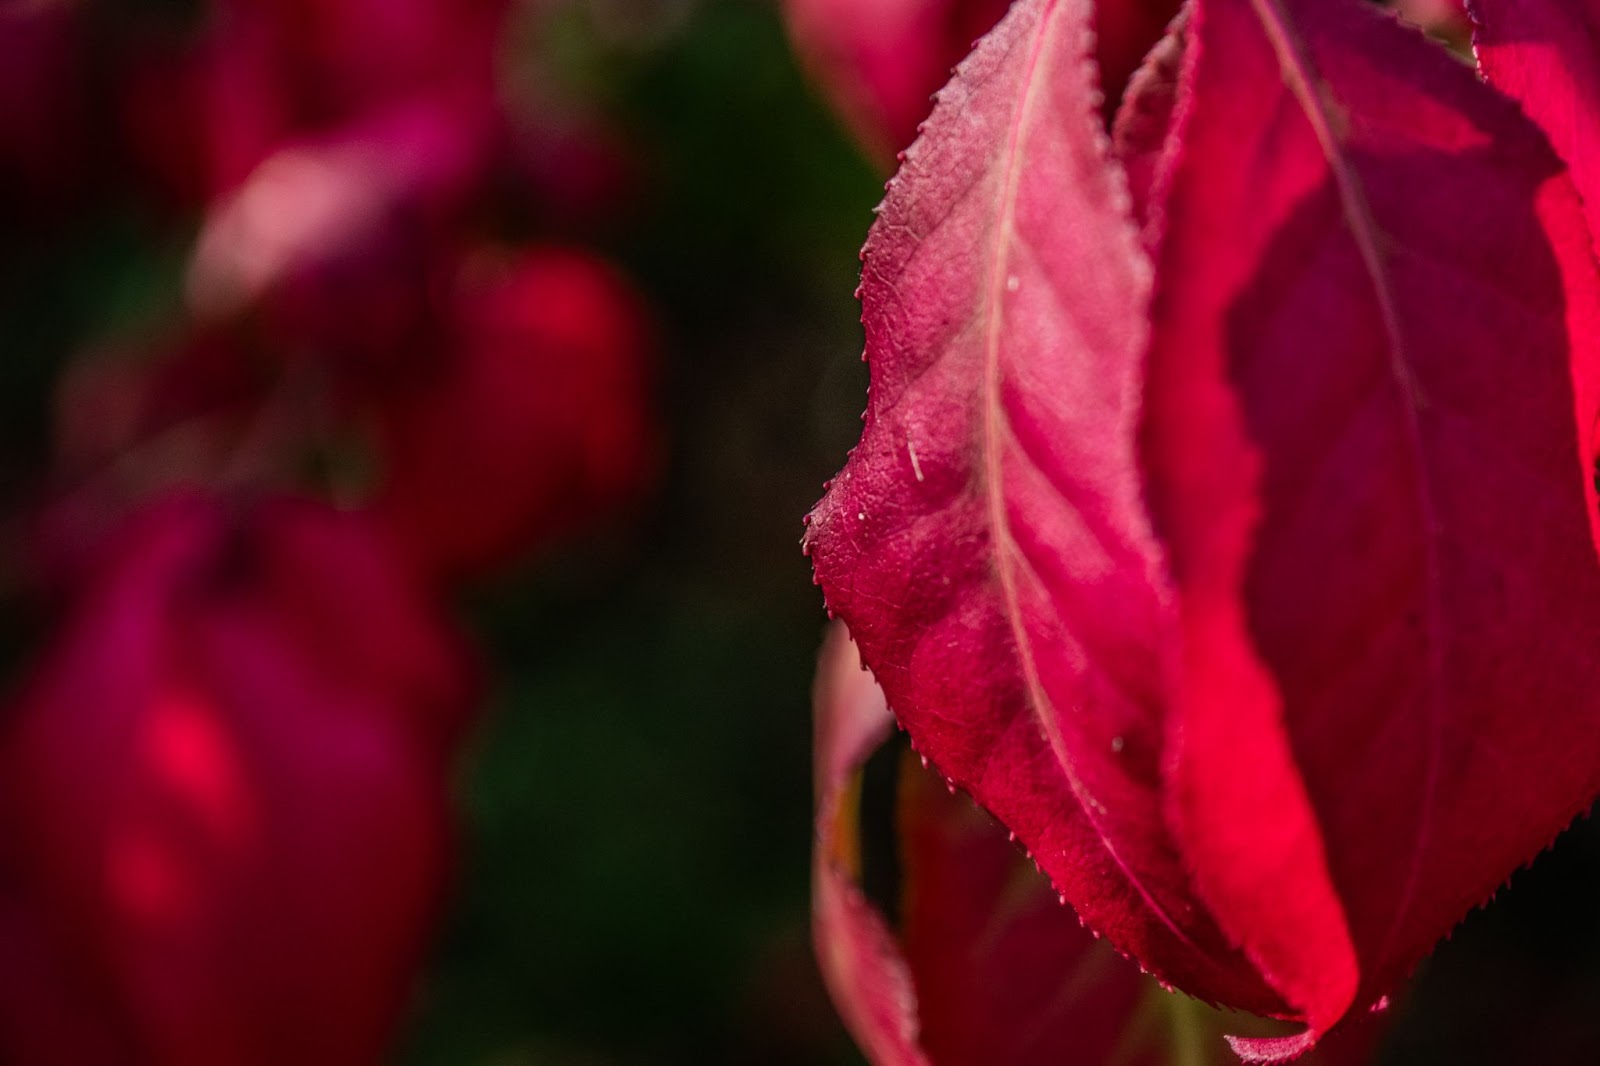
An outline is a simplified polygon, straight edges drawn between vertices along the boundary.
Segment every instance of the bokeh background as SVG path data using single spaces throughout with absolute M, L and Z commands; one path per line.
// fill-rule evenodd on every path
M 811 840 L 810 687 L 824 617 L 798 544 L 802 518 L 856 436 L 866 381 L 854 288 L 858 254 L 883 178 L 801 74 L 776 5 L 766 0 L 530 0 L 519 5 L 496 47 L 499 93 L 559 134 L 540 143 L 578 154 L 576 186 L 593 200 L 519 221 L 519 237 L 577 243 L 617 265 L 643 300 L 650 320 L 652 393 L 661 428 L 649 479 L 622 506 L 468 584 L 450 605 L 479 646 L 487 695 L 454 786 L 462 833 L 449 901 L 395 1055 L 409 1066 L 632 1066 L 636 1064 L 823 1064 L 860 1062 L 828 1002 L 811 956 L 807 889 Z M 22 114 L 15 91 L 3 97 L 4 165 L 27 163 L 20 146 L 45 144 L 94 159 L 87 195 L 56 180 L 0 182 L 0 515 L 4 515 L 3 650 L 8 676 L 20 679 L 51 637 L 52 611 L 30 581 L 28 542 L 52 484 L 64 374 L 104 348 L 140 343 L 183 315 L 185 272 L 205 211 L 123 195 L 134 177 L 99 151 L 118 134 L 54 113 Z M 1402 1009 L 1387 1063 L 1600 1062 L 1600 838 L 1587 820 L 1438 952 Z M 121 33 L 202 18 L 205 0 L 81 0 Z M 37 0 L 1 0 L 0 34 L 14 33 Z M 95 92 L 108 69 L 91 61 L 77 72 Z
M 520 224 L 519 235 L 576 244 L 615 263 L 648 308 L 653 398 L 662 427 L 654 476 L 615 513 L 537 548 L 456 596 L 452 607 L 478 644 L 488 696 L 461 762 L 456 794 L 463 830 L 452 895 L 395 1060 L 411 1064 L 814 1063 L 855 1060 L 811 961 L 807 892 L 811 834 L 810 685 L 824 620 L 799 547 L 800 520 L 856 435 L 866 379 L 853 292 L 858 250 L 883 181 L 804 84 L 774 6 L 748 0 L 611 0 L 517 4 L 498 45 L 498 81 L 508 106 L 537 113 L 560 183 L 594 195 Z M 0 247 L 0 507 L 8 519 L 8 571 L 27 564 L 32 517 L 51 496 L 63 376 L 112 347 L 140 347 L 185 317 L 185 271 L 206 206 L 152 204 L 131 172 L 90 173 L 84 196 L 54 180 L 9 184 Z M 84 5 L 116 44 L 206 19 L 206 0 L 88 0 Z M 13 686 L 52 638 L 53 609 L 12 571 L 3 645 Z M 0 118 L 16 148 L 35 143 L 123 166 L 106 147 L 120 134 L 88 108 L 37 116 L 59 126 L 25 142 L 20 113 Z M 91 60 L 76 76 L 110 78 L 107 62 Z M 0 34 L 17 34 L 28 13 L 16 9 Z

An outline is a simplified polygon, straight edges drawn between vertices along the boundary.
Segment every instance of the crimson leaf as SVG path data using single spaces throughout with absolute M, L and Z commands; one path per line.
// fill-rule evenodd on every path
M 1290 0 L 1201 0 L 1194 7 L 1173 111 L 1153 108 L 1166 143 L 1136 190 L 1157 269 L 1155 303 L 1125 179 L 1099 125 L 1085 2 L 1023 0 L 958 73 L 894 183 L 867 246 L 862 291 L 873 384 L 862 442 L 814 514 L 807 542 L 830 605 L 847 620 L 919 750 L 1015 831 L 1088 922 L 1167 981 L 1226 1004 L 1304 1022 L 1301 1037 L 1238 1044 L 1245 1057 L 1268 1062 L 1299 1054 L 1357 1004 L 1376 1001 L 1451 925 L 1553 836 L 1600 789 L 1600 744 L 1592 730 L 1600 608 L 1587 469 L 1595 401 L 1590 366 L 1598 293 L 1570 179 L 1522 116 L 1421 36 L 1363 5 Z

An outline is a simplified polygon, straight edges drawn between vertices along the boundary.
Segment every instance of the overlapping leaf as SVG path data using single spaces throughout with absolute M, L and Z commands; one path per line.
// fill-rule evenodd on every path
M 1570 367 L 1594 344 L 1595 282 L 1570 184 L 1538 135 L 1458 65 L 1414 34 L 1355 5 L 1262 0 L 1197 6 L 1189 107 L 1167 198 L 1148 392 L 1148 491 L 1182 603 L 1184 666 L 1171 727 L 1170 812 L 1203 894 L 1223 924 L 1318 1029 L 1344 1010 L 1333 981 L 1340 911 L 1359 967 L 1358 1001 L 1375 1000 L 1468 910 L 1553 837 L 1595 794 L 1600 756 L 1591 733 L 1599 584 L 1590 532 L 1593 510 Z M 1319 837 L 1329 880 L 1292 850 L 1316 851 Z
M 1477 24 L 1475 42 L 1480 65 L 1489 82 L 1519 101 L 1550 138 L 1551 143 L 1569 165 L 1585 202 L 1591 226 L 1600 220 L 1600 70 L 1600 4 L 1592 0 L 1472 0 L 1471 9 Z
M 1157 973 L 1198 995 L 1304 1022 L 1304 1036 L 1239 1045 L 1246 1057 L 1274 1061 L 1301 1052 L 1352 1008 L 1378 999 L 1471 907 L 1547 842 L 1600 788 L 1600 744 L 1592 731 L 1600 607 L 1588 470 L 1595 399 L 1582 368 L 1591 362 L 1598 289 L 1571 182 L 1534 128 L 1418 33 L 1361 4 L 1305 0 L 1198 0 L 1175 90 L 1155 68 L 1129 108 L 1154 104 L 1145 135 L 1117 140 L 1136 165 L 1135 197 L 1098 124 L 1086 2 L 1023 0 L 958 73 L 890 191 L 866 252 L 862 290 L 873 386 L 862 442 L 814 514 L 808 543 L 829 603 L 850 625 L 917 747 L 1017 833 L 1090 924 Z M 1136 205 L 1154 261 L 1135 237 Z
M 843 626 L 835 623 L 823 648 L 816 684 L 818 835 L 814 866 L 815 935 L 826 978 L 852 1030 L 876 1066 L 1054 1066 L 1063 1062 L 1109 1066 L 1221 1066 L 1232 1057 L 1218 1034 L 1242 1021 L 1157 985 L 1081 926 L 998 823 L 940 781 L 894 732 L 881 690 L 861 665 Z M 1351 1066 L 1368 1061 L 1383 1025 L 1371 1022 L 1314 1051 L 1306 1066 Z
M 873 387 L 863 440 L 812 518 L 809 543 L 829 604 L 847 620 L 897 711 L 932 760 L 1019 835 L 1092 924 L 1169 980 L 1264 1013 L 1289 1011 L 1198 906 L 1162 815 L 1163 678 L 1169 670 L 1171 615 L 1161 576 L 1161 557 L 1144 512 L 1136 453 L 1141 362 L 1146 339 L 1149 268 L 1128 215 L 1125 181 L 1108 160 L 1088 49 L 1087 3 L 1020 3 L 963 67 L 891 188 L 866 252 L 862 291 Z

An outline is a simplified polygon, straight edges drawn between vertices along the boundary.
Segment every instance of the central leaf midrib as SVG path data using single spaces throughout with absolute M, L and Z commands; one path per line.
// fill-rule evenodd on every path
M 1030 711 L 1041 728 L 1070 789 L 1108 855 L 1150 909 L 1182 944 L 1199 951 L 1119 854 L 1095 812 L 1105 810 L 1078 777 L 1034 661 L 1032 645 L 1021 612 L 1014 568 L 1019 549 L 1010 533 L 1007 517 L 1002 465 L 1003 437 L 1008 426 L 1001 395 L 1000 352 L 1004 302 L 1008 287 L 1010 250 L 1017 237 L 1015 229 L 1024 135 L 1029 126 L 1048 64 L 1044 58 L 1055 27 L 1056 3 L 1052 0 L 1039 15 L 1039 28 L 1023 73 L 1021 98 L 1013 115 L 1004 153 L 996 214 L 994 257 L 980 314 L 984 327 L 981 454 L 997 581 L 1027 690 Z M 1088 120 L 1099 121 L 1092 112 L 1085 113 Z

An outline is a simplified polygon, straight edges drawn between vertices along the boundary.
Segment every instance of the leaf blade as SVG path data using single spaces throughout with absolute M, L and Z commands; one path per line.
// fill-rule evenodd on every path
M 1373 11 L 1293 0 L 1201 0 L 1182 155 L 1169 180 L 1147 423 L 1152 506 L 1179 585 L 1187 650 L 1172 769 L 1173 816 L 1207 902 L 1291 1001 L 1305 1005 L 1313 1037 L 1355 1002 L 1375 1000 L 1471 908 L 1559 830 L 1594 793 L 1596 752 L 1578 726 L 1593 706 L 1583 687 L 1547 676 L 1588 677 L 1594 668 L 1572 648 L 1539 647 L 1538 631 L 1597 633 L 1594 612 L 1570 586 L 1596 591 L 1590 527 L 1568 362 L 1594 307 L 1593 265 L 1569 237 L 1576 203 L 1558 165 L 1518 116 L 1418 36 Z M 1531 706 L 1547 706 L 1564 738 L 1542 754 L 1566 764 L 1524 816 L 1494 811 L 1492 796 L 1526 793 L 1526 783 L 1463 747 L 1459 732 L 1481 733 L 1537 766 L 1540 740 L 1518 722 Z M 1308 942 L 1304 931 L 1346 924 L 1359 971 L 1332 982 L 1337 944 Z M 1262 891 L 1290 840 L 1324 860 L 1295 863 L 1296 879 Z M 1278 895 L 1323 900 L 1324 922 L 1311 925 Z M 1288 793 L 1303 779 L 1297 803 L 1268 802 L 1266 776 Z M 1270 1062 L 1293 1048 L 1245 1047 Z M 1237 781 L 1240 762 L 1251 763 L 1254 792 Z M 1491 605 L 1503 601 L 1521 625 L 1508 625 Z M 1528 529 L 1502 512 L 1516 498 Z
M 1120 171 L 1109 161 L 1089 57 L 1088 4 L 1025 0 L 958 72 L 890 190 L 864 256 L 862 293 L 872 386 L 862 443 L 813 515 L 807 543 L 828 602 L 848 623 L 921 751 L 1012 828 L 1091 925 L 1169 979 L 1266 1013 L 1285 1008 L 1193 903 L 1182 862 L 1166 834 L 1159 793 L 1162 631 L 1168 619 L 1158 551 L 1143 515 L 1135 452 L 1136 409 L 1150 271 L 1134 230 Z

